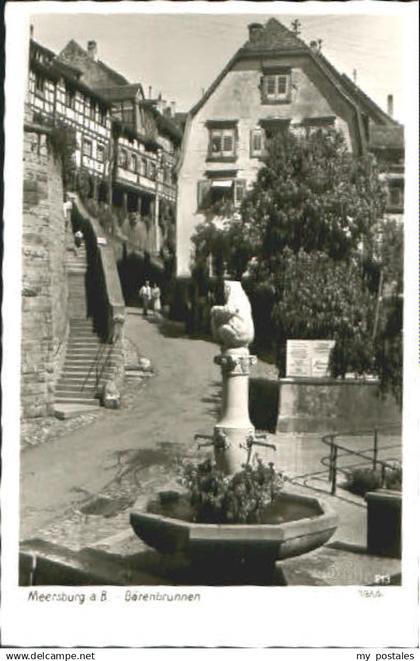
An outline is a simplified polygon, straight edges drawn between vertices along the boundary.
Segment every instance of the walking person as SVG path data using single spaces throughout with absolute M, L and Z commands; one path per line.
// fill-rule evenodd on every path
M 152 291 L 148 279 L 139 291 L 139 295 L 142 302 L 143 310 L 143 316 L 146 317 L 148 316 L 148 311 L 152 298 Z
M 82 244 L 83 238 L 84 238 L 83 235 L 82 231 L 79 229 L 75 232 L 74 236 L 75 244 L 78 249 Z
M 152 287 L 152 306 L 154 313 L 155 316 L 160 316 L 161 310 L 161 292 L 160 288 L 156 282 Z

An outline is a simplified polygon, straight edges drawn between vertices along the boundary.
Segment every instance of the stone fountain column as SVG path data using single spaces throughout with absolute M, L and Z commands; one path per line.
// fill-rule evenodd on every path
M 214 429 L 213 439 L 216 462 L 220 470 L 229 475 L 238 471 L 247 460 L 252 447 L 248 440 L 254 438 L 255 430 L 249 417 L 248 402 L 250 367 L 256 363 L 257 358 L 249 353 L 248 346 L 255 336 L 250 303 L 239 281 L 226 281 L 225 286 L 225 296 L 226 304 L 222 306 L 214 306 L 211 312 L 213 337 L 221 344 L 221 353 L 213 360 L 221 367 L 223 388 L 221 417 Z
M 256 356 L 250 355 L 248 348 L 232 348 L 224 351 L 214 359 L 215 364 L 221 365 L 223 389 L 221 418 L 214 428 L 214 439 L 215 457 L 218 467 L 226 473 L 231 474 L 241 469 L 242 464 L 246 462 L 248 455 L 247 439 L 254 436 L 255 429 L 249 417 L 248 404 L 250 367 L 256 363 Z

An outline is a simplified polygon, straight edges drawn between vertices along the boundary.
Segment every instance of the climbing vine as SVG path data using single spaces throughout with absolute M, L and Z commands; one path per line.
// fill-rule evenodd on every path
M 70 190 L 75 189 L 76 175 L 76 163 L 75 156 L 77 145 L 76 132 L 74 128 L 56 119 L 47 118 L 39 113 L 35 113 L 33 118 L 35 122 L 49 128 L 48 135 L 48 144 L 55 159 L 61 161 L 62 167 L 62 176 L 64 188 Z

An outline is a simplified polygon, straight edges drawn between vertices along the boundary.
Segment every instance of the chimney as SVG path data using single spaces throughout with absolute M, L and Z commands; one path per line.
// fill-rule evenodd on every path
M 87 43 L 87 49 L 89 57 L 94 61 L 98 60 L 97 59 L 97 42 L 94 40 L 89 40 Z
M 171 105 L 170 103 L 171 109 L 171 116 L 174 117 L 175 117 L 176 111 L 176 105 L 175 101 L 171 101 Z
M 316 40 L 311 40 L 310 43 L 310 48 L 313 50 L 317 50 L 318 44 Z
M 34 35 L 34 27 L 32 23 L 30 26 L 30 39 L 33 39 Z
M 393 105 L 393 95 L 391 94 L 390 93 L 387 97 L 387 112 L 390 117 L 393 117 L 393 110 L 394 112 Z
M 152 86 L 149 86 L 148 91 L 148 96 L 150 100 L 152 97 Z
M 263 25 L 259 23 L 252 23 L 248 25 L 249 37 L 249 42 L 253 42 L 257 41 L 262 33 L 263 29 Z

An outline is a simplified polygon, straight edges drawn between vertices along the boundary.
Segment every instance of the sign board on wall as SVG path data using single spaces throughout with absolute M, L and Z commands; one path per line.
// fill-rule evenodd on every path
M 323 378 L 329 376 L 328 366 L 330 354 L 335 344 L 335 340 L 287 340 L 286 377 L 306 377 Z

